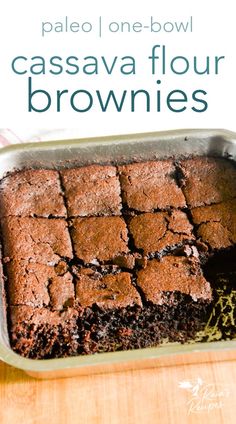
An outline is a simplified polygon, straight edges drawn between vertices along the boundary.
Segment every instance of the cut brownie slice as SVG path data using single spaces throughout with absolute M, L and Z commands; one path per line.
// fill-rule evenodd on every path
M 177 247 L 180 247 L 194 240 L 195 238 L 192 233 L 193 228 L 184 212 L 177 210 L 168 213 L 167 212 L 147 213 L 136 216 L 131 219 L 129 223 L 129 229 L 134 241 L 135 248 L 140 249 L 146 256 L 155 253 L 161 254 L 169 252 Z
M 163 260 L 164 276 L 157 267 L 161 264 L 157 260 L 149 261 L 146 269 L 139 272 L 137 283 L 142 292 L 143 299 L 142 301 L 130 273 L 121 272 L 116 274 L 110 274 L 104 275 L 91 269 L 82 269 L 77 272 L 78 279 L 76 285 L 76 298 L 79 305 L 84 309 L 78 323 L 81 345 L 85 354 L 90 353 L 112 351 L 154 346 L 166 339 L 170 341 L 185 341 L 194 336 L 204 325 L 204 320 L 211 297 L 211 288 L 201 273 L 199 264 L 197 260 L 178 257 L 172 263 L 172 257 L 167 257 Z
M 103 274 L 90 269 L 82 269 L 77 273 L 76 294 L 76 300 L 83 309 L 83 314 L 78 322 L 81 344 L 84 353 L 90 353 L 121 350 L 134 347 L 131 341 L 134 337 L 134 329 L 138 324 L 138 319 L 142 306 L 140 295 L 133 285 L 131 273 L 125 272 L 114 274 L 107 273 L 103 266 Z
M 191 210 L 193 221 L 197 226 L 197 234 L 200 239 L 205 243 L 206 243 L 210 250 L 228 248 L 232 246 L 236 243 L 236 200 L 231 200 L 231 201 L 209 206 L 195 208 Z
M 137 163 L 121 166 L 119 168 L 120 177 L 123 196 L 123 200 L 127 207 L 139 211 L 150 212 L 156 209 L 162 210 L 171 207 L 177 208 L 186 206 L 185 198 L 181 190 L 176 183 L 176 171 L 172 161 L 167 160 L 142 163 Z
M 8 277 L 8 297 L 10 305 L 26 305 L 34 307 L 49 307 L 53 310 L 62 310 L 69 306 L 73 306 L 74 300 L 74 286 L 72 280 L 72 275 L 68 272 L 66 272 L 62 275 L 58 275 L 55 268 L 44 264 L 13 261 L 7 264 L 6 266 Z
M 0 184 L 0 216 L 29 216 L 46 217 L 50 216 L 59 217 L 66 217 L 66 211 L 63 199 L 58 172 L 53 170 L 26 170 L 14 173 L 4 178 Z
M 128 238 L 126 225 L 124 219 L 120 217 L 92 217 L 90 218 L 76 218 L 72 220 L 72 227 L 71 231 L 75 254 L 80 259 L 86 263 L 95 263 L 98 261 L 111 261 L 118 256 L 126 253 L 129 251 L 128 246 Z
M 12 306 L 10 309 L 10 337 L 12 346 L 15 351 L 26 357 L 36 359 L 47 358 L 64 357 L 78 354 L 78 336 L 77 321 L 79 314 L 75 309 L 69 308 L 61 313 L 56 311 L 53 312 L 45 308 L 36 308 L 28 306 Z
M 59 262 L 61 258 L 73 258 L 71 243 L 66 221 L 62 219 L 31 218 L 8 217 L 9 218 L 2 218 L 2 232 L 4 244 L 4 254 L 5 258 L 18 261 L 23 260 L 31 262 L 36 262 L 44 264 L 53 265 Z
M 140 295 L 132 284 L 131 281 L 131 275 L 127 272 L 123 272 L 115 274 L 109 274 L 104 276 L 99 273 L 87 268 L 83 268 L 77 275 L 76 292 L 76 299 L 83 308 L 87 307 L 91 307 L 95 304 L 102 309 L 111 309 L 137 305 L 142 305 Z
M 121 207 L 120 187 L 119 180 L 116 174 L 116 168 L 113 166 L 92 165 L 75 169 L 69 169 L 61 171 L 62 180 L 65 191 L 66 201 L 68 209 L 68 213 L 70 217 L 83 216 L 116 215 L 120 215 Z
M 147 300 L 160 305 L 168 303 L 170 307 L 175 298 L 167 299 L 167 294 L 178 292 L 182 294 L 189 295 L 195 303 L 200 299 L 210 301 L 211 299 L 211 287 L 204 277 L 201 270 L 199 261 L 195 258 L 189 258 L 178 256 L 166 256 L 159 261 L 155 259 L 148 261 L 147 267 L 145 269 L 138 272 L 137 283 L 142 290 Z M 185 307 L 183 304 L 181 307 Z
M 187 202 L 188 206 L 193 207 L 208 205 L 221 202 L 236 197 L 236 168 L 234 164 L 228 160 L 224 159 L 219 159 L 199 157 L 201 158 L 188 159 L 181 162 L 180 166 L 183 176 L 183 189 Z

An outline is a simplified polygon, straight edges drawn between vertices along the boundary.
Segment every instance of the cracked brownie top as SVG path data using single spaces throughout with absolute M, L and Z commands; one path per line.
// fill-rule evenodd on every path
M 67 208 L 68 208 L 68 217 L 85 216 L 121 215 L 121 207 L 120 186 L 117 174 L 116 167 L 112 166 L 93 165 L 74 169 L 68 169 L 60 172 L 62 178 L 62 182 L 65 192 Z
M 0 183 L 0 196 L 1 202 L 0 213 L 0 217 L 7 216 L 30 216 L 47 217 L 51 216 L 62 217 L 66 217 L 66 210 L 62 193 L 59 176 L 58 172 L 53 170 L 24 170 L 26 171 L 16 172 L 4 178 Z
M 67 258 L 72 259 L 73 255 L 71 241 L 66 221 L 62 219 L 30 218 L 12 217 L 2 218 L 2 232 L 4 247 L 4 255 L 11 260 L 35 262 L 44 264 L 53 265 L 59 262 L 61 258 Z
M 183 212 L 179 210 L 172 210 L 174 211 L 167 212 L 145 213 L 134 217 L 130 220 L 129 225 L 130 234 L 133 238 L 135 248 L 142 251 L 146 255 L 153 253 L 157 253 L 161 254 L 165 250 L 168 252 L 181 245 L 191 243 L 195 238 L 192 231 L 193 227 L 189 221 L 187 215 Z
M 167 160 L 142 163 L 135 163 L 118 167 L 119 171 L 124 204 L 129 208 L 137 211 L 150 212 L 157 209 L 161 210 L 171 207 L 177 208 L 186 206 L 185 199 L 182 190 L 178 186 L 176 178 L 176 169 L 172 161 Z
M 111 261 L 116 257 L 129 251 L 128 244 L 128 236 L 126 224 L 124 219 L 120 217 L 114 217 L 109 217 L 76 218 L 72 220 L 71 227 L 71 233 L 75 254 L 78 259 L 80 259 L 86 263 L 96 263 L 96 261 Z
M 204 325 L 203 318 L 212 299 L 211 274 L 204 271 L 206 260 L 218 258 L 219 253 L 233 247 L 230 259 L 235 262 L 236 226 L 236 168 L 230 160 L 210 158 L 194 158 L 179 161 L 169 160 L 159 160 L 115 166 L 111 165 L 92 165 L 60 170 L 27 170 L 11 173 L 0 182 L 0 218 L 3 249 L 3 262 L 9 311 L 9 331 L 13 349 L 27 357 L 48 358 L 86 353 L 152 346 L 169 336 L 172 341 L 192 340 L 196 332 Z M 216 268 L 213 260 L 211 268 Z
M 92 165 L 58 171 L 44 170 L 27 170 L 16 172 L 4 178 L 0 184 L 0 211 L 5 270 L 8 280 L 7 287 L 10 305 L 43 308 L 56 312 L 61 312 L 69 308 L 78 308 L 93 304 L 118 307 L 134 303 L 142 305 L 140 293 L 143 301 L 160 302 L 163 291 L 182 291 L 191 295 L 193 299 L 210 297 L 209 287 L 201 272 L 201 255 L 236 244 L 235 204 L 236 200 L 235 166 L 228 160 L 209 158 L 195 158 L 175 162 L 171 160 L 153 161 L 118 166 L 102 165 Z
M 145 269 L 138 272 L 137 283 L 141 288 L 145 295 L 146 299 L 156 304 L 161 304 L 166 303 L 166 294 L 169 292 L 178 291 L 189 295 L 196 301 L 199 299 L 211 299 L 211 288 L 209 283 L 207 282 L 202 273 L 199 261 L 195 258 L 190 258 L 175 256 L 165 256 L 161 261 L 155 259 L 148 261 L 147 267 Z M 175 300 L 170 298 L 167 301 L 171 305 L 171 301 Z
M 236 186 L 235 182 L 236 176 L 236 168 L 233 162 L 225 159 L 202 157 L 198 158 L 188 159 L 180 162 L 179 166 L 182 173 L 182 187 L 188 206 L 194 207 L 219 203 L 236 197 Z
M 104 309 L 120 308 L 123 307 L 137 305 L 142 306 L 141 298 L 138 292 L 132 284 L 131 274 L 127 272 L 122 272 L 115 274 L 110 274 L 104 275 L 87 268 L 82 268 L 77 275 L 76 282 L 76 297 L 79 303 L 83 307 L 90 307 L 94 304 Z
M 208 245 L 209 249 L 220 249 L 227 248 L 234 245 L 236 242 L 236 199 L 234 200 L 226 201 L 226 202 L 209 206 L 194 208 L 191 211 L 193 221 L 196 226 L 197 235 L 202 241 Z

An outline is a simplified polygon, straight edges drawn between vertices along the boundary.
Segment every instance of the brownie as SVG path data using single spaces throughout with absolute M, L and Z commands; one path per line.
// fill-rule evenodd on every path
M 0 217 L 7 216 L 20 216 L 25 217 L 30 216 L 47 217 L 51 216 L 58 217 L 66 217 L 66 212 L 58 172 L 53 170 L 26 170 L 11 174 L 3 179 L 0 184 L 0 202 L 1 206 L 0 211 Z
M 127 272 L 122 272 L 115 274 L 109 274 L 104 276 L 88 268 L 84 268 L 79 272 L 76 284 L 76 299 L 83 308 L 90 307 L 94 304 L 103 309 L 113 309 L 136 305 L 142 305 L 141 299 L 139 294 L 131 282 L 131 275 Z
M 121 206 L 120 187 L 119 180 L 116 174 L 116 167 L 112 166 L 93 165 L 74 169 L 68 169 L 61 171 L 62 180 L 65 191 L 65 196 L 68 209 L 68 213 L 69 217 L 86 216 L 120 215 L 121 211 Z
M 107 261 L 112 261 L 115 257 L 128 252 L 128 238 L 126 225 L 124 219 L 120 217 L 92 217 L 88 218 L 76 218 L 72 220 L 71 234 L 76 257 L 85 262 L 86 263 L 90 263 L 100 261 L 102 262 Z
M 199 262 L 194 258 L 190 259 L 178 257 L 174 258 L 175 262 L 171 261 L 172 257 L 166 256 L 163 261 L 164 276 L 159 278 L 159 270 L 154 270 L 152 266 L 156 263 L 161 264 L 156 260 L 149 261 L 146 269 L 139 271 L 137 280 L 127 272 L 103 274 L 87 268 L 83 268 L 78 271 L 76 286 L 76 299 L 83 311 L 78 321 L 81 349 L 84 354 L 108 351 L 124 350 L 158 345 L 164 339 L 171 341 L 186 341 L 192 338 L 203 328 L 211 298 L 211 289 L 201 272 Z
M 0 183 L 0 220 L 1 230 L 3 277 L 6 293 L 10 343 L 14 351 L 28 358 L 49 358 L 133 349 L 156 346 L 164 342 L 186 342 L 196 340 L 215 340 L 235 337 L 235 310 L 232 306 L 235 298 L 236 252 L 236 207 L 235 168 L 231 161 L 212 158 L 194 158 L 176 162 L 172 159 L 113 166 L 107 165 L 93 165 L 57 171 L 41 170 L 26 170 L 9 174 Z
M 195 258 L 189 258 L 177 256 L 166 256 L 160 260 L 154 259 L 149 261 L 146 268 L 138 272 L 137 283 L 144 293 L 146 300 L 150 301 L 156 304 L 161 304 L 166 303 L 166 293 L 173 292 L 179 292 L 190 296 L 196 302 L 200 299 L 211 301 L 211 290 L 210 285 L 205 279 L 201 270 L 199 261 Z M 170 302 L 169 298 L 167 303 Z
M 7 273 L 11 283 L 8 289 L 9 301 L 11 305 L 26 305 L 34 307 L 49 307 L 53 310 L 61 310 L 69 306 L 73 306 L 75 296 L 72 276 L 70 272 L 66 272 L 62 275 L 58 275 L 56 268 L 46 265 L 38 263 L 30 263 L 22 261 L 14 261 L 6 264 Z
M 193 228 L 187 216 L 184 212 L 177 210 L 170 212 L 145 213 L 134 217 L 130 220 L 129 226 L 129 230 L 134 242 L 135 248 L 141 250 L 145 256 L 146 255 L 157 253 L 161 254 L 164 251 L 168 252 L 176 248 L 195 240 L 195 238 L 192 232 Z
M 215 204 L 210 206 L 194 208 L 191 211 L 193 221 L 196 226 L 197 224 L 197 235 L 208 247 L 210 251 L 220 249 L 232 247 L 236 244 L 236 199 L 225 202 L 219 204 Z
M 4 245 L 4 256 L 11 260 L 18 261 L 23 260 L 31 262 L 36 262 L 44 264 L 53 265 L 58 263 L 62 257 L 73 258 L 72 248 L 66 221 L 62 219 L 57 219 L 17 217 L 2 218 L 2 234 Z
M 46 308 L 37 308 L 23 305 L 25 306 L 10 306 L 10 328 L 11 344 L 14 350 L 24 356 L 29 358 L 38 359 L 70 356 L 78 354 L 78 336 L 77 323 L 79 312 L 73 308 L 69 308 L 63 312 L 51 311 Z
M 236 197 L 236 168 L 233 162 L 225 159 L 207 158 L 199 157 L 201 158 L 196 158 L 185 160 L 180 163 L 180 168 L 183 175 L 182 186 L 188 206 L 192 207 L 196 207 L 205 205 L 209 205 L 231 199 Z
M 144 212 L 150 212 L 157 209 L 160 210 L 168 209 L 170 207 L 180 208 L 186 205 L 185 199 L 182 191 L 176 181 L 176 170 L 174 164 L 169 160 L 141 163 L 135 163 L 118 167 L 119 171 L 122 191 L 123 201 L 128 208 Z

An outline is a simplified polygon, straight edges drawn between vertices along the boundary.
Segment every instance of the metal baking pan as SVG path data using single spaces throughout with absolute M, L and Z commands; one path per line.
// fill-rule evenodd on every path
M 78 164 L 83 165 L 93 163 L 122 163 L 132 161 L 141 161 L 171 157 L 186 157 L 191 155 L 202 156 L 206 155 L 230 158 L 236 162 L 236 134 L 232 132 L 223 130 L 207 130 L 181 130 L 155 133 L 137 134 L 86 139 L 24 144 L 7 147 L 0 150 L 0 178 L 13 170 L 25 168 L 52 168 L 59 169 L 63 167 L 68 167 Z M 110 353 L 101 353 L 93 355 L 54 359 L 35 360 L 24 358 L 12 351 L 9 343 L 6 314 L 2 269 L 0 263 L 0 358 L 8 364 L 26 371 L 29 375 L 40 378 L 50 378 L 92 374 L 150 367 L 155 366 L 167 366 L 190 363 L 195 363 L 218 360 L 231 360 L 236 359 L 236 340 L 201 343 L 191 343 L 182 345 L 175 343 L 163 345 L 153 348 Z

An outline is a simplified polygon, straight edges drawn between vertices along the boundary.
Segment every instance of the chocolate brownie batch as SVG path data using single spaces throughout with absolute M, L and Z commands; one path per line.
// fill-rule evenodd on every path
M 0 211 L 1 233 L 10 342 L 14 350 L 24 356 L 34 358 L 47 358 L 155 346 L 163 340 L 184 342 L 192 338 L 203 326 L 212 297 L 211 285 L 204 276 L 202 266 L 214 253 L 233 248 L 236 242 L 236 168 L 232 162 L 225 159 L 196 157 L 179 161 L 163 160 L 128 164 L 117 166 L 97 164 L 62 170 L 31 169 L 15 172 L 2 179 L 0 185 Z

